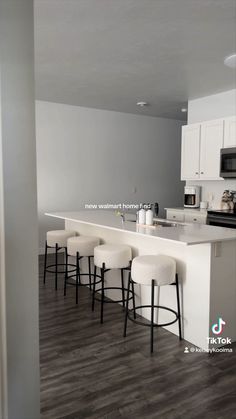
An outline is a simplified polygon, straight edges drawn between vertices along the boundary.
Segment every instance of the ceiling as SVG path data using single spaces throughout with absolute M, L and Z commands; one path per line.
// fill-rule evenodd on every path
M 35 43 L 36 95 L 37 99 L 95 108 L 180 119 L 187 118 L 180 110 L 190 99 L 216 93 L 236 87 L 236 71 L 223 66 L 224 57 L 236 51 L 236 0 L 35 0 Z M 136 102 L 141 100 L 147 101 L 150 105 L 141 109 L 136 106 Z

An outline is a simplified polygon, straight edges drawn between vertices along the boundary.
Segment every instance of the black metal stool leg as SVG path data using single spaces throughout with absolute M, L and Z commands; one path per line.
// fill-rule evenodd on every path
M 101 271 L 102 286 L 101 303 L 101 315 L 100 322 L 102 325 L 103 321 L 103 317 L 104 301 L 104 276 L 105 264 L 103 263 Z
M 56 243 L 55 254 L 55 290 L 57 290 L 58 276 L 58 243 Z
M 151 328 L 150 345 L 150 350 L 152 354 L 153 352 L 153 338 L 154 326 L 153 328 L 154 322 L 154 290 L 155 282 L 156 281 L 152 280 L 151 291 L 151 325 L 150 330 Z
M 76 304 L 78 304 L 78 289 L 80 281 L 79 280 L 80 273 L 79 258 L 79 254 L 77 251 L 76 256 Z
M 127 327 L 128 314 L 129 298 L 130 288 L 131 276 L 131 272 L 129 272 L 128 283 L 128 287 L 127 285 L 128 291 L 127 291 L 126 308 L 125 318 L 124 327 L 124 331 L 123 336 L 126 337 Z
M 47 250 L 48 246 L 47 245 L 47 241 L 45 241 L 45 248 L 44 263 L 44 285 L 46 282 L 46 276 L 47 260 Z
M 91 259 L 89 255 L 88 257 L 88 264 L 89 278 L 89 287 L 91 291 L 92 282 L 91 277 Z
M 124 284 L 124 273 L 122 268 L 121 270 L 121 279 L 122 295 L 122 304 L 124 308 L 125 306 L 125 299 Z
M 133 311 L 134 319 L 136 319 L 136 312 L 135 299 L 134 284 L 133 280 L 132 282 L 132 288 L 133 302 Z
M 94 277 L 93 288 L 92 303 L 92 311 L 94 311 L 95 301 L 95 297 L 96 281 L 96 274 L 97 268 L 95 264 L 94 266 Z
M 176 287 L 177 303 L 178 320 L 179 330 L 179 339 L 182 340 L 182 336 L 181 319 L 180 304 L 179 291 L 179 287 L 178 274 L 176 274 Z
M 65 248 L 65 271 L 64 286 L 64 296 L 66 296 L 67 281 L 68 275 L 68 257 L 67 248 Z
M 81 281 L 80 268 L 80 260 L 81 258 L 79 252 L 78 255 L 78 281 L 79 285 L 81 285 Z

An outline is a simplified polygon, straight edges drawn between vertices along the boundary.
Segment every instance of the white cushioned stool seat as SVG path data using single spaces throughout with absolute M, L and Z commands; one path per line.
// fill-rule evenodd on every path
M 67 240 L 67 252 L 69 256 L 76 256 L 77 252 L 79 252 L 79 256 L 93 256 L 95 247 L 98 246 L 100 241 L 99 238 L 91 236 L 78 236 L 76 237 L 72 237 Z
M 58 245 L 58 247 L 66 247 L 68 238 L 73 237 L 71 236 L 76 236 L 76 232 L 71 230 L 55 230 L 53 231 L 48 231 L 47 234 L 47 245 L 51 247 L 55 247 L 57 243 Z
M 164 285 L 168 285 L 175 282 L 176 267 L 176 263 L 174 259 L 168 256 L 162 255 L 146 255 L 140 256 L 134 258 L 132 263 L 131 272 L 131 277 L 133 281 L 139 284 L 144 285 L 151 285 L 153 280 L 155 281 L 155 285 L 159 286 Z
M 126 245 L 114 244 L 106 244 L 95 247 L 94 252 L 94 265 L 98 267 L 102 268 L 103 263 L 105 263 L 105 268 L 110 269 L 120 269 L 128 267 L 130 262 L 132 258 L 132 252 L 130 247 Z

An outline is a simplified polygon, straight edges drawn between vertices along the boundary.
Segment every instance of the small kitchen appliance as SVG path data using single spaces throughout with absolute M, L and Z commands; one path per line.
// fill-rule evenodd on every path
M 220 176 L 224 178 L 236 178 L 236 147 L 232 147 L 234 148 L 227 148 L 221 149 L 220 169 Z
M 185 186 L 184 191 L 184 207 L 189 208 L 199 208 L 200 202 L 200 187 L 198 186 Z

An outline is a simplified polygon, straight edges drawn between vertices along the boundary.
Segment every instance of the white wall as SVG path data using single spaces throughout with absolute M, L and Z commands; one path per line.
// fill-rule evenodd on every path
M 2 144 L 2 124 L 1 99 L 0 102 L 0 418 L 7 417 L 7 356 L 6 333 L 6 300 L 5 296 L 6 292 L 5 281 L 5 243 L 4 220 L 4 208 L 3 197 L 4 193 L 3 174 L 3 167 Z M 0 99 L 1 97 L 1 81 L 0 83 Z M 0 81 L 1 79 L 1 73 L 0 75 Z
M 5 412 L 1 417 L 12 419 L 36 419 L 40 417 L 39 394 L 39 350 L 38 327 L 38 269 L 37 249 L 38 245 L 37 222 L 36 156 L 34 90 L 34 53 L 33 44 L 34 40 L 33 21 L 33 0 L 1 0 L 0 5 L 0 104 L 1 118 L 0 145 L 2 157 L 2 175 L 0 193 L 1 263 L 4 259 L 5 270 L 1 269 L 0 273 L 1 287 L 1 302 L 4 298 L 6 304 L 5 315 L 5 341 L 7 349 L 5 364 L 7 371 L 6 392 L 3 399 Z M 2 322 L 4 317 L 2 304 L 0 314 Z M 2 347 L 0 349 L 2 361 Z
M 183 184 L 180 180 L 180 144 L 181 136 L 180 129 L 183 122 L 167 119 L 134 115 L 46 102 L 38 101 L 36 107 L 37 164 L 38 172 L 38 199 L 40 234 L 40 248 L 44 245 L 46 230 L 63 227 L 63 223 L 44 216 L 45 211 L 75 210 L 82 209 L 86 203 L 121 203 L 159 202 L 162 210 L 166 206 L 175 206 L 182 205 L 183 193 Z
M 193 123 L 230 116 L 236 115 L 236 89 L 209 96 L 197 99 L 191 100 L 188 103 L 188 124 Z M 199 185 L 201 186 L 202 194 L 202 200 L 209 200 L 209 196 L 213 194 L 213 202 L 212 204 L 214 208 L 219 208 L 221 199 L 222 193 L 225 189 L 231 189 L 236 190 L 236 178 L 231 180 L 215 181 L 187 181 L 186 184 Z

